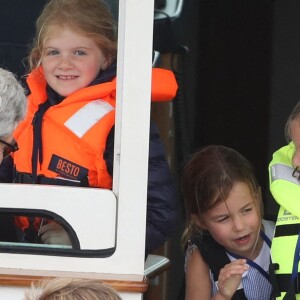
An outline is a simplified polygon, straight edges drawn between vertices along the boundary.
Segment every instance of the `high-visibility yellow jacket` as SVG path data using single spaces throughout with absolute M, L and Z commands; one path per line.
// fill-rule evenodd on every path
M 269 170 L 270 190 L 275 200 L 280 206 L 276 223 L 275 235 L 272 241 L 271 252 L 272 262 L 275 269 L 275 274 L 277 286 L 279 292 L 275 299 L 300 299 L 300 285 L 298 289 L 295 284 L 291 284 L 291 275 L 293 270 L 293 266 L 297 242 L 299 237 L 300 229 L 300 182 L 293 172 L 292 159 L 295 149 L 293 142 L 290 143 L 290 144 L 281 148 L 273 154 L 273 158 L 269 166 Z M 296 295 L 296 298 L 283 297 L 286 295 L 288 290 L 288 295 Z M 298 277 L 298 263 L 296 263 L 296 267 L 297 279 Z

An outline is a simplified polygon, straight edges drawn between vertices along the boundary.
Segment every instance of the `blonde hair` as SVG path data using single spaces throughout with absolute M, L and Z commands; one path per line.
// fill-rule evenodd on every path
M 43 48 L 45 41 L 48 37 L 52 26 L 66 27 L 92 39 L 101 50 L 106 58 L 111 62 L 116 58 L 117 47 L 116 38 L 116 25 L 107 5 L 101 0 L 50 0 L 45 6 L 41 14 L 36 22 L 36 34 L 31 51 L 28 58 L 29 66 L 30 71 L 38 67 L 41 63 Z
M 32 288 L 25 293 L 25 300 L 121 300 L 120 296 L 117 293 L 113 288 L 105 284 L 98 281 L 85 279 L 63 278 L 55 278 L 55 279 L 43 281 L 37 286 L 32 286 Z

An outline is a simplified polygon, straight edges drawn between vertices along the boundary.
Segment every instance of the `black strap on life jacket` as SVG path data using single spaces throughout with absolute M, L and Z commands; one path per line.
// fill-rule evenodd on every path
M 192 239 L 192 243 L 194 243 L 198 248 L 203 258 L 208 265 L 213 275 L 215 283 L 218 281 L 219 274 L 221 269 L 227 264 L 231 262 L 225 251 L 224 247 L 217 243 L 208 233 L 204 233 L 201 239 L 198 238 Z M 243 288 L 236 290 L 231 300 L 247 300 Z
M 281 295 L 281 292 L 286 292 L 285 297 L 284 295 L 283 300 L 296 300 L 296 294 L 300 294 L 300 274 L 298 271 L 299 251 L 296 249 L 300 247 L 299 238 L 300 234 L 299 233 L 300 229 L 299 224 L 288 224 L 276 226 L 274 237 L 287 236 L 298 236 L 297 247 L 296 246 L 294 260 L 297 258 L 297 261 L 293 261 L 296 267 L 297 268 L 293 270 L 294 274 L 292 279 L 292 274 L 275 274 L 276 270 L 280 269 L 280 265 L 277 263 L 270 265 L 270 269 L 269 272 L 274 291 L 273 294 L 278 297 Z
M 32 162 L 32 183 L 37 183 L 37 171 L 38 161 L 41 165 L 43 160 L 42 141 L 42 126 L 43 116 L 46 111 L 51 105 L 50 101 L 48 100 L 43 103 L 39 105 L 39 107 L 34 116 L 32 121 L 33 131 L 33 141 Z
M 281 289 L 280 285 L 279 285 L 277 280 L 277 276 L 275 273 L 275 271 L 279 269 L 279 265 L 276 263 L 274 263 L 270 262 L 269 269 L 269 276 L 270 282 L 273 288 L 272 295 L 274 298 L 279 297 L 280 297 L 281 293 L 280 291 L 282 290 L 283 291 L 287 289 L 283 288 L 285 289 Z M 289 278 L 290 280 L 290 275 Z
M 283 298 L 283 300 L 296 300 L 296 295 L 298 292 L 299 291 L 298 278 L 299 272 L 298 274 L 298 269 L 300 258 L 300 234 L 299 232 L 295 249 L 293 264 L 292 276 L 290 278 L 290 286 L 285 295 Z
M 273 293 L 276 294 L 274 295 L 279 297 L 281 294 L 281 292 L 286 292 L 285 296 L 282 298 L 285 300 L 295 300 L 296 298 L 296 294 L 299 294 L 300 288 L 299 290 L 300 284 L 300 278 L 299 273 L 296 279 L 291 284 L 291 274 L 276 274 L 276 282 L 278 294 Z

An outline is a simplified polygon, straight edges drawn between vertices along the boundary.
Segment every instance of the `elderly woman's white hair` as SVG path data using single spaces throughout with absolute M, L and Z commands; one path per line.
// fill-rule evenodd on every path
M 6 137 L 12 134 L 15 128 L 20 121 L 24 118 L 26 111 L 27 101 L 23 87 L 21 85 L 10 71 L 0 68 L 0 138 Z

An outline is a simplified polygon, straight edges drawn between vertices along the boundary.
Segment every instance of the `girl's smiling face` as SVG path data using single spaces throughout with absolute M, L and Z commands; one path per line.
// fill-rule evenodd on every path
M 201 227 L 209 231 L 212 236 L 219 244 L 223 246 L 229 251 L 239 255 L 253 260 L 258 254 L 262 245 L 262 240 L 259 235 L 260 233 L 261 221 L 255 203 L 255 201 L 247 184 L 243 182 L 235 182 L 226 201 L 216 205 L 205 213 L 201 222 Z
M 108 64 L 108 60 L 104 55 L 101 50 L 92 39 L 69 28 L 53 25 L 49 30 L 48 38 L 44 41 L 43 48 L 42 59 L 41 63 L 44 71 L 45 78 L 50 87 L 60 95 L 65 97 L 87 86 L 96 78 L 100 71 L 106 69 Z

